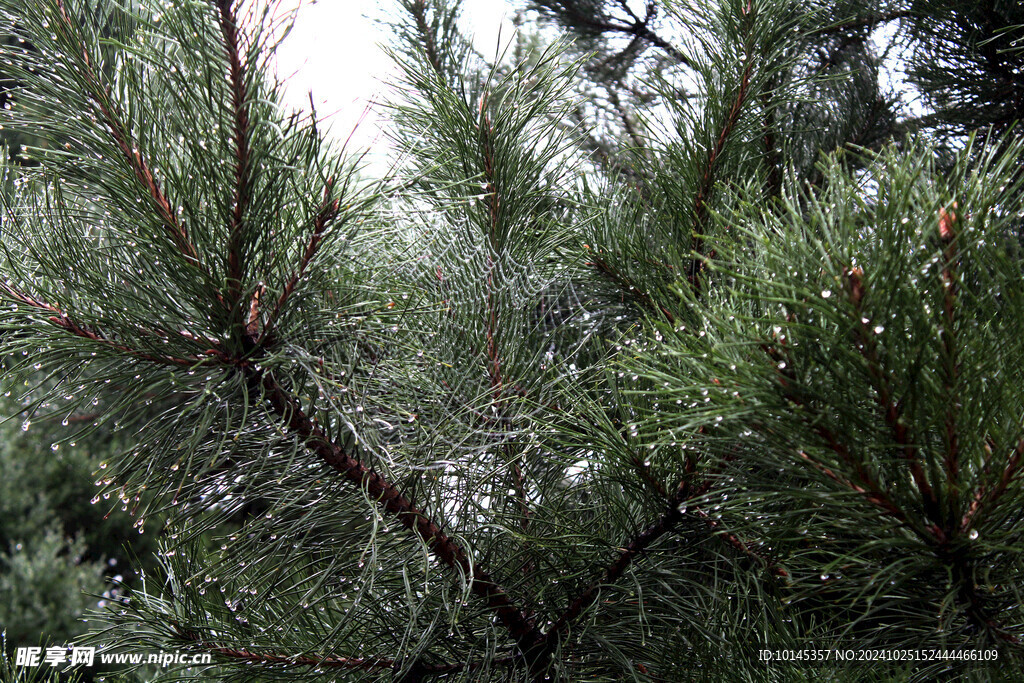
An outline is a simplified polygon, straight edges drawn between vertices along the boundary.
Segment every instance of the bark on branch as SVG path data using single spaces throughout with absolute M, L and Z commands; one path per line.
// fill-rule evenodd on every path
M 282 386 L 271 372 L 244 363 L 243 368 L 251 389 L 261 394 L 273 412 L 302 443 L 328 466 L 354 485 L 366 491 L 367 495 L 422 541 L 437 559 L 469 580 L 471 591 L 486 604 L 515 641 L 523 658 L 529 665 L 535 660 L 537 645 L 543 638 L 534 622 L 512 600 L 503 588 L 482 568 L 476 565 L 462 547 L 444 532 L 426 512 L 417 508 L 396 486 L 333 443 L 302 409 L 299 401 Z

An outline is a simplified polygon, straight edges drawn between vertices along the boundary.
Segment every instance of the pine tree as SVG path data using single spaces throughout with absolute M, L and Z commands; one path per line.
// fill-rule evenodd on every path
M 970 27 L 940 1 L 888 7 L 767 0 L 680 3 L 536 2 L 542 18 L 584 40 L 572 46 L 539 30 L 496 64 L 483 59 L 460 33 L 456 3 L 401 0 L 394 55 L 403 74 L 388 105 L 399 162 L 392 177 L 367 180 L 355 155 L 331 147 L 314 117 L 286 112 L 268 64 L 282 29 L 266 6 L 221 0 L 170 0 L 129 8 L 108 0 L 0 1 L 2 25 L 36 49 L 6 51 L 19 105 L 3 123 L 42 136 L 38 169 L 20 169 L 3 215 L 2 346 L 33 421 L 96 410 L 132 444 L 96 473 L 143 527 L 157 513 L 170 516 L 161 553 L 164 573 L 111 608 L 99 640 L 111 647 L 209 652 L 216 663 L 169 673 L 177 680 L 883 680 L 986 679 L 1021 669 L 1024 429 L 1021 144 L 1016 128 L 1014 11 L 985 16 L 969 42 L 953 38 Z M 870 29 L 897 21 L 914 79 L 934 107 L 925 118 L 908 118 L 885 87 Z M 983 65 L 950 83 L 934 74 L 953 56 Z M 204 540 L 228 517 L 244 523 L 211 545 Z M 765 663 L 761 652 L 787 653 L 792 661 Z

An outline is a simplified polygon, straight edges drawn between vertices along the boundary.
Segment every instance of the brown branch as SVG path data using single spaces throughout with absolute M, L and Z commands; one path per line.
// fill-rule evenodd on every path
M 959 377 L 959 366 L 957 350 L 956 321 L 955 317 L 958 293 L 958 284 L 955 269 L 958 256 L 956 244 L 956 229 L 957 215 L 952 209 L 947 213 L 944 208 L 940 208 L 939 225 L 940 238 L 944 244 L 943 254 L 944 260 L 941 276 L 943 291 L 943 325 L 942 336 L 943 358 L 943 387 L 945 394 L 945 448 L 944 464 L 949 492 L 948 509 L 948 525 L 951 532 L 954 527 L 956 511 L 958 507 L 959 445 L 957 425 L 958 412 L 956 391 Z M 953 208 L 958 207 L 954 201 Z
M 902 510 L 891 501 L 876 485 L 872 489 L 867 489 L 834 472 L 829 468 L 815 461 L 802 450 L 799 455 L 824 475 L 842 486 L 862 495 L 867 500 L 881 509 L 891 516 L 907 526 L 911 526 L 910 522 Z M 833 451 L 838 453 L 845 463 L 849 453 L 839 451 L 835 446 L 836 442 L 833 436 L 826 433 L 825 437 Z
M 753 70 L 753 58 L 749 51 L 745 55 L 745 66 L 742 73 L 740 85 L 715 144 L 709 151 L 703 174 L 694 201 L 693 214 L 694 218 L 693 239 L 693 250 L 697 256 L 691 274 L 691 282 L 695 281 L 697 273 L 703 269 L 703 263 L 700 258 L 703 254 L 704 243 L 701 231 L 707 215 L 707 201 L 713 188 L 715 168 L 729 138 L 738 122 L 748 95 L 751 75 Z
M 83 74 L 90 89 L 87 95 L 98 107 L 115 142 L 139 183 L 147 190 L 157 209 L 159 215 L 176 247 L 190 264 L 200 265 L 197 253 L 189 238 L 186 227 L 178 221 L 174 209 L 135 142 L 130 138 L 127 125 L 122 121 L 115 103 L 111 102 L 109 86 L 103 85 L 94 71 L 86 45 L 77 34 L 75 24 L 68 13 L 62 0 L 54 0 L 59 11 L 64 30 L 72 37 L 76 37 L 80 47 L 80 55 L 84 65 Z
M 782 191 L 783 173 L 784 164 L 782 160 L 776 137 L 776 120 L 775 109 L 773 105 L 771 92 L 775 88 L 774 84 L 777 79 L 773 77 L 766 91 L 759 98 L 764 109 L 763 120 L 763 141 L 765 149 L 765 157 L 768 168 L 768 174 L 766 180 L 766 187 L 768 198 L 780 197 Z
M 486 110 L 488 98 L 486 92 L 480 99 L 480 122 L 477 127 L 480 138 L 485 186 L 485 194 L 483 198 L 487 208 L 489 249 L 487 256 L 487 273 L 485 286 L 487 305 L 486 342 L 488 361 L 488 372 L 495 402 L 501 402 L 503 394 L 503 382 L 501 372 L 501 362 L 497 338 L 498 328 L 497 307 L 494 301 L 493 276 L 494 265 L 492 254 L 500 249 L 498 242 L 498 232 L 500 225 L 501 196 L 495 171 L 493 141 L 494 130 Z
M 720 538 L 728 544 L 748 557 L 756 561 L 778 577 L 785 578 L 789 576 L 787 571 L 771 562 L 736 535 L 728 531 L 717 532 L 720 524 L 698 506 L 692 506 L 692 511 L 695 516 L 702 520 L 713 533 L 715 537 Z M 650 466 L 634 455 L 631 459 L 632 463 L 646 483 L 662 498 L 669 498 L 668 493 L 662 484 L 653 477 L 650 472 Z M 695 462 L 688 462 L 688 468 L 695 469 Z M 729 460 L 734 459 L 730 455 Z
M 299 265 L 286 282 L 263 326 L 263 331 L 255 344 L 259 345 L 271 331 L 285 304 L 304 275 L 309 265 L 315 257 L 328 227 L 338 215 L 340 208 L 340 199 L 331 199 L 334 182 L 334 177 L 327 179 L 324 194 L 324 198 L 313 220 L 310 238 L 302 255 Z M 253 320 L 251 324 L 259 321 Z
M 197 647 L 229 659 L 240 660 L 254 664 L 300 666 L 316 668 L 379 670 L 398 670 L 404 662 L 381 657 L 354 657 L 332 656 L 317 657 L 306 655 L 283 655 L 272 652 L 261 651 L 245 648 L 231 648 L 204 641 L 199 633 L 191 629 L 187 629 L 177 622 L 173 622 L 174 629 L 177 634 Z M 427 664 L 416 661 L 411 669 L 419 675 L 433 675 L 457 672 L 478 670 L 490 665 L 507 665 L 515 662 L 516 658 L 511 655 L 492 659 L 487 662 L 477 661 L 462 663 Z
M 921 528 L 882 489 L 859 459 L 856 459 L 834 433 L 822 424 L 816 423 L 815 416 L 807 414 L 811 411 L 801 411 L 801 419 L 817 433 L 839 457 L 840 461 L 854 470 L 860 483 L 856 483 L 808 457 L 802 450 L 800 456 L 830 479 L 866 498 L 864 498 L 910 529 L 934 550 L 939 558 L 950 562 L 959 585 L 959 601 L 966 606 L 968 620 L 974 625 L 988 628 L 1000 639 L 1017 644 L 1016 637 L 1005 631 L 985 609 L 982 598 L 976 593 L 967 558 L 961 549 L 952 548 L 950 541 L 957 530 L 949 526 L 941 526 L 943 520 L 940 517 L 933 517 L 935 523 Z M 795 391 L 796 382 L 791 360 L 787 354 L 774 347 L 765 345 L 762 347 L 779 368 L 778 361 L 783 360 L 785 364 L 778 370 L 781 376 L 780 382 L 784 389 L 784 396 L 798 406 L 809 407 Z M 843 271 L 846 278 L 846 288 L 860 318 L 860 303 L 866 291 L 861 268 Z M 1018 448 L 1010 459 L 998 486 L 1000 495 L 1008 486 L 1024 452 L 1024 439 L 1019 442 Z M 880 401 L 885 404 L 886 421 L 891 425 L 898 424 L 898 406 L 889 400 L 881 401 L 882 393 L 878 392 Z M 981 505 L 980 499 L 961 523 L 965 530 Z M 906 440 L 906 433 L 899 433 L 898 442 L 904 445 L 910 442 Z M 928 509 L 928 499 L 925 499 L 926 510 Z M 938 510 L 937 502 L 933 505 Z
M 594 267 L 598 272 L 606 277 L 621 289 L 635 298 L 650 312 L 663 315 L 669 323 L 674 324 L 675 319 L 672 313 L 665 307 L 657 303 L 648 291 L 642 289 L 631 279 L 602 258 L 598 249 L 591 249 L 588 244 L 583 247 L 590 253 L 592 260 L 585 264 Z
M 1024 463 L 1024 438 L 1021 438 L 1014 449 L 1010 454 L 999 478 L 994 487 L 986 492 L 984 485 L 979 486 L 971 505 L 961 521 L 961 531 L 967 531 L 973 523 L 974 519 L 983 508 L 997 501 L 1005 492 L 1014 479 L 1020 472 L 1022 463 Z M 987 474 L 989 461 L 987 459 L 982 473 Z M 986 449 L 991 456 L 991 446 L 986 443 Z
M 730 532 L 722 531 L 713 535 L 722 539 L 731 546 L 769 571 L 776 577 L 785 579 L 789 577 L 788 571 L 772 562 L 762 554 L 755 550 L 747 543 L 738 536 Z M 721 525 L 715 520 L 702 509 L 695 506 L 693 512 L 699 518 L 714 532 Z
M 1021 464 L 1024 459 L 1024 439 L 1021 439 L 1008 459 L 1007 463 L 996 485 L 989 494 L 988 498 L 989 502 L 994 502 L 1004 493 L 1014 478 L 1019 472 Z
M 487 269 L 485 286 L 487 307 L 486 338 L 487 370 L 492 392 L 493 405 L 496 411 L 495 416 L 500 424 L 504 424 L 504 407 L 506 399 L 505 383 L 502 374 L 502 356 L 498 337 L 499 331 L 498 308 L 495 298 L 494 285 L 494 264 L 492 254 L 499 250 L 498 238 L 501 216 L 500 212 L 502 199 L 496 174 L 493 138 L 494 130 L 487 111 L 487 92 L 480 100 L 480 120 L 478 127 L 484 170 L 483 176 L 486 186 L 484 201 L 487 207 L 489 248 L 487 255 Z M 506 442 L 502 450 L 511 467 L 513 485 L 521 516 L 520 529 L 525 533 L 528 529 L 532 513 L 527 498 L 525 474 L 517 458 L 513 458 L 512 445 Z M 532 561 L 527 560 L 521 570 L 528 575 L 534 568 Z
M 231 311 L 238 309 L 238 314 L 244 317 L 245 311 L 239 309 L 244 271 L 242 247 L 245 235 L 244 221 L 252 193 L 252 175 L 250 141 L 251 136 L 247 87 L 241 57 L 240 39 L 237 16 L 233 6 L 235 0 L 213 0 L 219 12 L 218 17 L 229 67 L 228 80 L 231 89 L 235 161 L 235 177 L 234 204 L 229 227 L 227 250 L 228 295 L 226 303 Z
M 427 59 L 431 66 L 437 74 L 443 77 L 443 64 L 439 50 L 434 36 L 427 22 L 426 13 L 427 9 L 425 0 L 418 0 L 413 4 L 407 6 L 407 8 L 413 16 L 416 26 L 417 31 L 421 38 Z
M 907 463 L 913 480 L 922 497 L 924 508 L 935 524 L 942 524 L 944 520 L 937 494 L 928 481 L 918 455 L 918 450 L 903 419 L 901 402 L 894 400 L 889 382 L 881 362 L 875 338 L 865 320 L 862 302 L 866 289 L 863 279 L 863 271 L 859 266 L 852 269 L 844 269 L 846 289 L 854 308 L 854 314 L 858 322 L 859 349 L 867 364 L 872 383 L 883 418 L 892 435 L 895 444 L 902 450 L 903 460 Z M 942 530 L 937 526 L 933 529 L 944 536 L 950 529 Z
M 373 657 L 346 657 L 334 656 L 316 657 L 305 655 L 285 655 L 269 652 L 255 651 L 251 649 L 221 647 L 203 642 L 190 634 L 182 634 L 197 646 L 228 659 L 245 661 L 253 664 L 299 666 L 315 668 L 354 670 L 397 670 L 403 663 L 392 659 Z M 506 665 L 516 662 L 514 657 L 501 657 L 487 662 L 477 661 L 465 663 L 429 664 L 417 662 L 413 665 L 413 671 L 421 675 L 435 675 L 483 669 L 485 666 Z
M 822 424 L 817 423 L 806 409 L 800 413 L 801 420 L 821 438 L 831 451 L 837 455 L 843 464 L 852 469 L 860 483 L 852 482 L 813 460 L 807 454 L 800 452 L 801 456 L 829 478 L 861 495 L 868 501 L 898 521 L 912 529 L 922 537 L 930 541 L 934 538 L 915 526 L 903 511 L 888 495 L 865 466 L 863 462 L 852 454 L 847 446 L 840 441 L 834 433 Z M 809 408 L 807 402 L 797 393 L 795 373 L 792 360 L 787 352 L 766 344 L 761 347 L 771 359 L 779 377 L 780 385 L 783 389 L 783 398 L 798 406 Z
M 618 581 L 635 562 L 642 553 L 660 538 L 672 531 L 684 516 L 683 505 L 688 501 L 706 494 L 712 486 L 711 479 L 706 479 L 696 486 L 692 481 L 696 468 L 696 461 L 691 458 L 686 461 L 685 467 L 686 477 L 676 488 L 676 492 L 669 496 L 667 509 L 653 524 L 641 532 L 620 549 L 619 554 L 605 569 L 600 579 L 584 589 L 549 627 L 543 638 L 543 652 L 538 670 L 543 673 L 565 629 L 596 601 L 602 588 Z M 772 564 L 751 549 L 735 535 L 728 533 L 716 534 L 739 551 L 756 560 L 778 577 L 788 577 L 788 572 Z M 718 527 L 718 523 L 696 507 L 694 513 L 713 530 Z M 645 478 L 655 490 L 664 491 L 664 487 L 648 474 Z M 646 469 L 641 462 L 633 462 L 642 471 Z
M 1002 640 L 1017 643 L 1017 639 L 1005 631 L 988 612 L 976 590 L 968 556 L 960 550 L 950 550 L 950 540 L 959 531 L 955 517 L 957 506 L 958 447 L 954 390 L 958 372 L 954 330 L 956 297 L 956 283 L 953 268 L 956 259 L 954 226 L 957 216 L 940 208 L 939 230 L 944 246 L 945 261 L 941 276 L 944 292 L 944 318 L 945 328 L 943 336 L 944 388 L 947 394 L 945 424 L 947 449 L 944 460 L 949 492 L 948 515 L 943 516 L 937 495 L 928 483 L 908 430 L 902 419 L 900 403 L 892 400 L 892 393 L 880 361 L 875 340 L 871 334 L 862 311 L 862 303 L 866 290 L 862 268 L 844 269 L 846 287 L 859 322 L 860 350 L 867 362 L 879 405 L 896 442 L 903 450 L 903 456 L 910 464 L 910 470 L 915 483 L 922 496 L 925 510 L 934 522 L 927 528 L 931 535 L 922 537 L 935 548 L 939 557 L 951 562 L 961 604 L 965 605 L 968 621 L 978 627 L 986 627 Z M 965 530 L 981 505 L 978 499 L 959 527 Z M 1004 473 L 999 484 L 1010 484 Z
M 950 550 L 941 546 L 939 556 L 951 562 L 954 572 L 954 579 L 959 585 L 958 597 L 965 606 L 969 622 L 978 627 L 989 628 L 998 639 L 1014 644 L 1020 644 L 1020 639 L 1007 632 L 985 608 L 983 596 L 979 595 L 976 589 L 972 568 L 967 555 L 959 549 Z M 960 532 L 964 533 L 969 530 L 978 514 L 988 505 L 998 500 L 1016 476 L 1024 455 L 1024 438 L 1021 438 L 1008 458 L 1002 474 L 991 491 L 985 492 L 984 484 L 980 485 L 968 510 L 964 515 L 960 524 Z M 990 438 L 986 438 L 985 448 L 987 456 L 982 469 L 982 477 L 989 473 L 990 458 L 994 445 Z
M 631 462 L 644 482 L 657 494 L 662 498 L 669 498 L 668 492 L 665 488 L 662 483 L 653 477 L 650 466 L 635 455 L 631 455 Z
M 392 660 L 381 658 L 356 658 L 329 656 L 321 658 L 295 655 L 291 656 L 265 652 L 257 652 L 249 649 L 208 646 L 204 643 L 200 643 L 212 653 L 226 658 L 259 664 L 280 664 L 292 666 L 304 666 L 320 668 L 363 669 L 369 670 L 378 669 L 392 669 L 396 663 Z M 437 672 L 454 671 L 459 669 L 444 667 Z
M 644 18 L 638 17 L 624 0 L 619 0 L 620 5 L 632 21 L 627 20 L 607 21 L 596 18 L 593 12 L 582 10 L 571 3 L 558 2 L 551 0 L 545 0 L 537 3 L 548 10 L 549 15 L 556 18 L 561 16 L 563 23 L 576 27 L 576 32 L 585 35 L 608 33 L 616 33 L 632 36 L 661 49 L 680 64 L 693 68 L 693 62 L 678 49 L 666 40 L 655 33 L 650 27 L 650 23 L 655 18 L 657 6 L 653 0 L 648 1 Z
M 182 358 L 166 355 L 156 355 L 134 349 L 109 338 L 100 330 L 94 327 L 78 323 L 67 315 L 59 306 L 38 300 L 19 291 L 7 283 L 0 281 L 0 290 L 17 303 L 52 314 L 45 318 L 54 325 L 77 337 L 90 340 L 138 359 L 164 365 L 173 365 L 190 367 L 206 361 L 208 358 L 201 356 L 190 358 Z M 158 336 L 168 336 L 163 331 L 157 331 Z M 206 355 L 215 355 L 215 351 L 211 349 Z
M 542 674 L 546 669 L 565 629 L 596 601 L 603 586 L 611 585 L 620 579 L 640 554 L 673 529 L 683 517 L 681 507 L 686 501 L 704 494 L 711 485 L 707 480 L 697 487 L 691 484 L 690 470 L 687 477 L 678 487 L 669 500 L 666 511 L 651 525 L 638 534 L 624 546 L 614 560 L 605 569 L 600 579 L 587 587 L 549 627 L 538 646 L 540 650 L 536 670 Z
M 609 32 L 634 36 L 653 46 L 660 48 L 678 63 L 693 69 L 693 62 L 677 48 L 653 31 L 649 26 L 649 21 L 654 17 L 650 12 L 642 21 L 633 14 L 634 22 L 623 24 L 600 21 L 581 13 L 574 13 L 572 19 L 592 31 L 604 33 Z
M 466 578 L 474 595 L 483 600 L 516 642 L 522 657 L 530 664 L 535 661 L 538 643 L 544 638 L 532 620 L 514 603 L 502 587 L 482 568 L 474 563 L 463 548 L 423 511 L 419 509 L 395 486 L 378 473 L 368 468 L 341 447 L 330 441 L 321 428 L 302 410 L 299 400 L 282 387 L 273 374 L 249 364 L 242 364 L 251 389 L 261 393 L 273 412 L 286 423 L 288 430 L 299 438 L 303 445 L 352 484 L 366 491 L 367 495 L 422 541 L 439 561 Z

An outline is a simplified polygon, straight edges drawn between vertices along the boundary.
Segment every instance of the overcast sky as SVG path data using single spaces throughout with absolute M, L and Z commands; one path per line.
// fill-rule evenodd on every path
M 351 135 L 352 147 L 359 150 L 371 149 L 369 164 L 378 170 L 386 169 L 388 149 L 379 140 L 381 119 L 373 110 L 371 105 L 390 69 L 389 61 L 378 45 L 389 38 L 377 20 L 396 15 L 398 0 L 281 0 L 283 9 L 299 6 L 294 28 L 278 52 L 278 74 L 289 83 L 285 100 L 293 107 L 308 110 L 310 90 L 319 116 L 326 119 L 333 138 L 344 140 Z M 503 44 L 513 33 L 511 18 L 515 10 L 512 0 L 463 0 L 463 28 L 473 34 L 476 47 L 484 55 L 494 55 L 500 34 Z M 884 71 L 892 86 L 903 95 L 910 113 L 920 113 L 922 107 L 913 101 L 902 76 L 895 68 L 899 50 L 890 55 Z M 895 25 L 889 24 L 878 28 L 874 35 L 879 50 L 894 37 Z
M 295 107 L 308 110 L 310 90 L 320 116 L 327 116 L 333 137 L 346 139 L 357 124 L 362 121 L 352 138 L 353 144 L 359 148 L 373 145 L 379 130 L 380 119 L 367 110 L 389 70 L 389 61 L 377 45 L 388 38 L 375 20 L 396 12 L 397 0 L 361 2 L 357 0 L 302 0 L 294 28 L 278 52 L 278 73 L 288 81 L 287 102 Z M 463 18 L 467 27 L 474 35 L 477 48 L 486 54 L 494 53 L 500 30 L 503 39 L 512 33 L 510 18 L 515 10 L 507 0 L 464 0 Z M 300 0 L 286 0 L 285 5 L 296 6 Z

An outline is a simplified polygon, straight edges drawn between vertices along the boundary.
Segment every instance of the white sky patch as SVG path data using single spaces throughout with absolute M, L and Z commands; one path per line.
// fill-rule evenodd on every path
M 906 45 L 897 45 L 899 23 L 889 22 L 875 29 L 870 36 L 871 43 L 876 53 L 883 58 L 881 74 L 883 86 L 889 88 L 898 95 L 905 112 L 908 116 L 921 116 L 927 112 L 918 92 L 909 82 L 904 69 L 910 48 Z
M 396 1 L 360 2 L 349 0 L 285 0 L 281 5 L 282 11 L 299 6 L 294 27 L 279 49 L 277 57 L 278 76 L 286 82 L 285 103 L 291 107 L 308 111 L 310 107 L 310 92 L 318 114 L 333 138 L 343 141 L 351 137 L 351 150 L 370 149 L 370 165 L 383 164 L 387 150 L 380 132 L 384 117 L 372 104 L 385 89 L 384 84 L 396 71 L 380 46 L 390 38 L 382 20 L 395 16 L 399 8 Z M 516 9 L 506 0 L 463 0 L 463 28 L 473 35 L 477 50 L 489 57 L 495 54 L 500 34 L 502 43 L 507 44 L 513 32 L 511 17 Z

